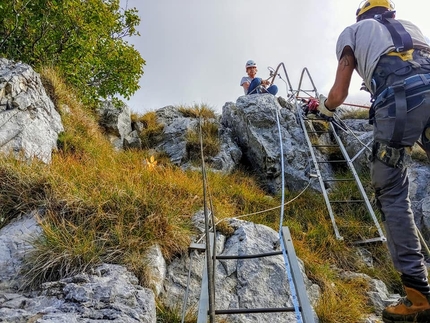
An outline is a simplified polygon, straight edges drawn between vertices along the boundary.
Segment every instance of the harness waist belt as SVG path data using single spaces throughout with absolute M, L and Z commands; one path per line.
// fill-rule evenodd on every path
M 375 100 L 372 106 L 376 106 L 378 103 L 391 97 L 394 99 L 395 89 L 396 87 L 401 86 L 403 85 L 405 91 L 424 85 L 425 86 L 430 85 L 430 73 L 426 74 L 419 74 L 411 76 L 405 79 L 403 83 L 396 83 L 391 85 L 381 92 Z

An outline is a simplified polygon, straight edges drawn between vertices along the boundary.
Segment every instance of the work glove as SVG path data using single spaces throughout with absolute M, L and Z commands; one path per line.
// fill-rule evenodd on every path
M 328 98 L 321 94 L 320 93 L 319 100 L 319 104 L 317 110 L 319 111 L 319 115 L 323 118 L 325 118 L 329 119 L 333 117 L 334 111 L 335 110 L 330 110 L 325 106 L 325 102 L 327 99 Z

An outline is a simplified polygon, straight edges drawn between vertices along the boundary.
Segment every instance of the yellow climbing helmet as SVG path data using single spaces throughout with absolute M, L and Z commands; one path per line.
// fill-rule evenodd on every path
M 389 0 L 367 0 L 361 2 L 359 7 L 356 12 L 357 17 L 363 14 L 369 10 L 375 7 L 383 7 L 388 9 L 389 10 L 394 10 L 394 6 L 395 7 L 393 2 Z

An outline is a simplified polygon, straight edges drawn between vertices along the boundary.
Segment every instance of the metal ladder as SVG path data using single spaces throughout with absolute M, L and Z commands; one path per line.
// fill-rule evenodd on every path
M 313 310 L 308 297 L 288 226 L 282 226 L 284 210 L 284 167 L 282 138 L 279 120 L 279 111 L 276 111 L 279 135 L 282 175 L 282 192 L 281 211 L 279 231 L 279 241 L 280 251 L 274 251 L 251 255 L 238 255 L 230 256 L 216 255 L 216 241 L 215 220 L 213 212 L 209 212 L 207 206 L 209 205 L 204 198 L 205 230 L 206 244 L 191 245 L 191 249 L 205 250 L 205 267 L 203 271 L 198 313 L 197 323 L 214 323 L 216 315 L 259 313 L 294 312 L 296 313 L 297 322 L 310 323 L 316 322 Z M 278 256 L 283 255 L 284 263 L 294 307 L 253 308 L 215 309 L 215 277 L 216 261 L 220 260 L 235 259 L 240 259 L 244 260 L 257 258 Z M 206 196 L 206 175 L 204 163 L 201 132 L 200 130 L 201 153 L 204 195 Z M 283 63 L 277 67 L 283 66 L 291 90 L 292 88 Z
M 211 246 L 208 249 L 203 246 L 195 246 L 196 250 L 204 248 L 206 252 L 205 256 L 207 260 L 222 260 L 243 259 L 243 260 L 283 255 L 287 262 L 288 272 L 290 273 L 293 284 L 289 284 L 292 291 L 293 298 L 296 298 L 298 306 L 286 307 L 258 308 L 215 309 L 215 271 L 209 271 L 207 265 L 203 270 L 203 274 L 199 304 L 197 323 L 215 322 L 215 315 L 222 315 L 260 313 L 268 313 L 295 312 L 300 311 L 297 322 L 312 323 L 316 322 L 313 311 L 308 298 L 304 282 L 288 227 L 283 227 L 282 232 L 281 251 L 277 251 L 251 255 L 223 255 L 215 256 L 213 251 L 214 233 L 209 234 Z
M 307 118 L 303 109 L 298 100 L 296 100 L 297 118 L 304 132 L 307 144 L 310 151 L 317 178 L 318 178 L 323 196 L 327 207 L 337 240 L 343 240 L 343 236 L 340 234 L 338 226 L 335 219 L 335 209 L 341 209 L 340 214 L 344 209 L 341 205 L 354 205 L 356 211 L 360 206 L 364 206 L 365 210 L 370 217 L 377 232 L 377 237 L 363 239 L 353 242 L 357 244 L 362 244 L 376 242 L 385 242 L 386 239 L 364 188 L 354 166 L 354 162 L 368 147 L 370 143 L 366 145 L 351 159 L 338 133 L 341 130 L 346 131 L 345 126 L 342 121 L 335 116 L 333 119 L 329 120 L 320 117 L 312 118 Z M 359 193 L 362 199 L 345 199 L 337 200 L 333 199 L 327 187 L 334 182 L 340 183 L 345 182 L 354 182 Z M 350 177 L 342 178 L 324 178 L 321 171 L 321 164 L 327 164 L 332 166 L 335 164 L 344 164 L 349 172 Z M 299 97 L 300 92 L 314 93 L 317 98 L 318 94 L 308 70 L 305 68 L 302 72 L 296 98 Z M 325 148 L 339 151 L 344 159 L 336 160 L 329 160 L 319 157 L 316 150 Z M 312 139 L 324 134 L 328 134 L 334 140 L 333 144 L 325 145 L 313 143 Z M 305 72 L 311 82 L 313 89 L 305 91 L 301 90 L 301 86 Z M 322 126 L 328 130 L 315 130 L 314 124 L 324 125 Z

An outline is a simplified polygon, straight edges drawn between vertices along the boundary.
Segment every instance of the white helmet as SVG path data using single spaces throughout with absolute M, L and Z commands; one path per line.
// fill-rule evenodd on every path
M 253 67 L 257 67 L 257 63 L 256 65 L 255 61 L 251 60 L 249 60 L 246 62 L 246 66 L 245 66 L 246 68 Z

